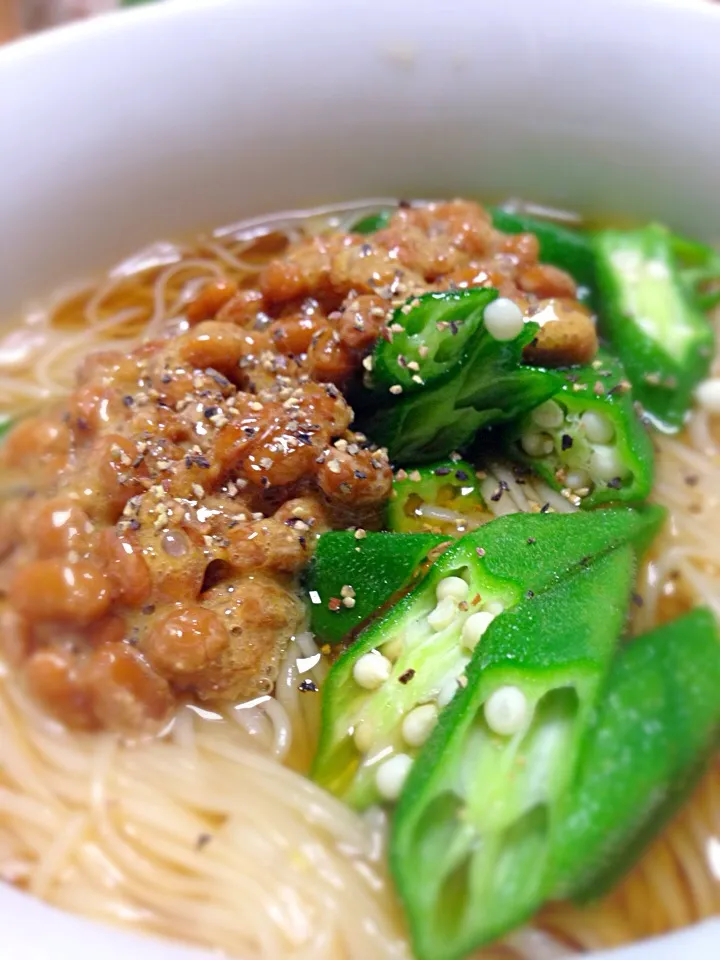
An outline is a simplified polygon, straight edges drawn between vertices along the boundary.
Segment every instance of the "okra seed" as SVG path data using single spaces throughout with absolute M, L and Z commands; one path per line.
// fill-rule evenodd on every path
M 455 600 L 448 596 L 443 599 L 437 604 L 435 608 L 428 616 L 427 620 L 430 627 L 437 632 L 442 631 L 451 624 L 455 617 L 457 612 L 457 605 Z
M 362 753 L 366 753 L 372 748 L 374 740 L 374 731 L 370 724 L 366 721 L 360 721 L 355 728 L 353 735 L 353 739 L 356 747 Z
M 528 704 L 525 695 L 518 687 L 509 685 L 499 688 L 491 694 L 484 706 L 485 719 L 492 731 L 502 736 L 511 736 L 522 730 L 526 723 L 528 712 Z
M 561 406 L 556 402 L 552 400 L 548 400 L 539 406 L 532 412 L 531 419 L 538 426 L 547 429 L 554 429 L 559 427 L 564 423 L 565 415 Z
M 580 422 L 584 429 L 588 440 L 592 443 L 607 444 L 611 442 L 615 435 L 615 429 L 613 424 L 607 417 L 600 413 L 589 410 L 582 414 Z
M 423 745 L 430 735 L 437 721 L 438 711 L 436 704 L 423 704 L 413 709 L 404 717 L 401 728 L 402 736 L 405 742 L 412 747 L 419 747 Z
M 720 413 L 720 378 L 710 378 L 699 384 L 695 394 L 698 404 L 710 413 Z
M 485 309 L 483 317 L 485 326 L 488 332 L 496 340 L 505 341 L 514 339 L 522 332 L 524 325 L 523 313 L 513 300 L 501 297 L 491 302 Z
M 497 616 L 504 612 L 504 606 L 501 602 L 497 601 L 492 601 L 485 604 L 485 610 L 494 616 Z
M 574 491 L 585 488 L 588 488 L 591 484 L 591 480 L 589 474 L 584 470 L 580 469 L 576 469 L 568 472 L 566 476 L 566 486 Z
M 593 477 L 601 480 L 608 481 L 618 477 L 624 479 L 628 474 L 628 469 L 622 460 L 617 447 L 597 443 L 593 449 L 590 459 L 590 471 Z
M 399 637 L 396 638 L 384 644 L 381 648 L 381 654 L 393 663 L 398 660 L 402 654 L 404 649 L 404 645 L 403 640 Z
M 392 664 L 388 658 L 377 652 L 372 652 L 363 655 L 356 661 L 353 667 L 353 677 L 357 684 L 365 689 L 372 690 L 377 689 L 390 678 Z
M 384 799 L 390 801 L 397 800 L 402 790 L 413 763 L 412 758 L 407 754 L 399 753 L 382 763 L 379 767 L 376 774 L 376 784 L 379 792 Z
M 460 577 L 454 576 L 448 576 L 439 581 L 436 590 L 437 601 L 441 601 L 448 597 L 458 602 L 466 599 L 469 592 L 469 587 L 466 581 Z
M 469 616 L 463 626 L 461 635 L 463 645 L 469 650 L 473 650 L 476 646 L 492 622 L 495 618 L 493 614 L 487 611 L 480 611 Z
M 453 677 L 443 683 L 442 687 L 441 687 L 436 699 L 439 708 L 442 709 L 450 703 L 458 689 L 457 679 Z
M 552 452 L 553 448 L 553 443 L 551 437 L 544 433 L 536 431 L 526 431 L 521 438 L 521 444 L 525 452 L 528 456 L 537 457 L 543 456 Z

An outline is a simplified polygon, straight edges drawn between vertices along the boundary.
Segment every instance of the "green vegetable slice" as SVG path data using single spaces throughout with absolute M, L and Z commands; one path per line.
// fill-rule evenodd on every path
M 351 530 L 323 533 L 319 538 L 315 554 L 308 569 L 305 581 L 310 613 L 310 629 L 322 643 L 337 644 L 381 608 L 401 590 L 406 588 L 421 571 L 430 554 L 449 541 L 447 537 L 425 532 L 415 533 L 367 533 L 360 539 Z
M 464 460 L 447 460 L 425 467 L 398 471 L 395 476 L 390 500 L 388 506 L 388 525 L 391 530 L 402 532 L 424 532 L 431 531 L 457 537 L 491 519 L 482 496 L 475 468 Z
M 720 731 L 720 638 L 712 612 L 700 608 L 625 645 L 615 661 L 585 737 L 573 782 L 561 805 L 551 859 L 550 880 L 554 896 L 584 899 L 602 894 L 628 869 L 676 810 L 696 782 L 717 742 Z
M 434 562 L 425 578 L 387 613 L 373 622 L 334 665 L 324 687 L 321 737 L 313 769 L 315 780 L 360 810 L 383 797 L 377 782 L 378 763 L 399 753 L 417 753 L 404 742 L 403 725 L 409 713 L 419 706 L 436 703 L 439 713 L 454 695 L 482 629 L 504 619 L 505 613 L 530 595 L 540 594 L 602 554 L 630 543 L 642 551 L 664 520 L 665 512 L 655 507 L 637 511 L 626 507 L 572 515 L 517 514 L 495 520 L 460 539 Z M 358 662 L 369 654 L 362 667 L 387 669 L 387 678 L 374 689 L 358 682 Z M 440 596 L 449 586 L 462 587 L 465 600 L 443 611 Z
M 650 436 L 636 414 L 631 390 L 622 365 L 606 351 L 601 350 L 592 365 L 564 370 L 562 388 L 550 399 L 518 420 L 506 432 L 506 451 L 512 459 L 528 465 L 556 490 L 561 490 L 576 505 L 588 508 L 611 502 L 638 502 L 647 498 L 652 490 L 654 453 Z
M 714 350 L 714 334 L 702 307 L 710 301 L 701 298 L 698 285 L 720 275 L 717 256 L 708 248 L 704 262 L 698 266 L 702 245 L 676 237 L 658 223 L 632 231 L 606 230 L 598 232 L 594 238 L 600 296 L 600 314 L 602 327 L 625 366 L 637 400 L 660 425 L 668 429 L 681 427 L 691 406 L 693 392 L 698 383 L 707 376 Z
M 393 350 L 403 357 L 402 350 L 412 347 L 418 351 L 424 337 L 429 339 L 433 345 L 427 358 L 429 366 L 410 373 L 421 376 L 422 384 L 415 383 L 407 396 L 403 396 L 403 386 L 395 381 L 396 396 L 388 389 L 379 405 L 377 394 L 370 398 L 374 409 L 361 419 L 361 428 L 378 444 L 387 447 L 391 458 L 399 463 L 424 463 L 442 459 L 452 452 L 466 447 L 481 428 L 515 419 L 523 412 L 538 405 L 562 388 L 562 380 L 554 373 L 522 366 L 522 352 L 537 333 L 537 324 L 528 320 L 517 337 L 506 341 L 497 340 L 486 329 L 480 313 L 498 294 L 488 289 L 439 294 L 421 302 L 417 329 L 413 317 L 414 309 L 402 315 L 407 337 L 399 341 L 400 334 L 393 334 L 393 343 L 387 346 L 381 341 L 376 348 L 374 368 L 389 371 L 392 365 L 388 359 Z M 467 317 L 469 335 L 460 335 L 453 319 L 457 314 L 459 303 L 465 310 L 477 306 Z
M 373 354 L 372 373 L 368 380 L 373 389 L 385 395 L 391 387 L 400 387 L 405 396 L 440 384 L 452 375 L 463 355 L 468 342 L 479 335 L 483 326 L 483 317 L 486 306 L 499 296 L 496 290 L 489 288 L 428 293 L 410 300 L 395 311 L 391 322 L 389 339 L 379 338 Z
M 582 733 L 607 671 L 628 611 L 635 556 L 629 545 L 595 558 L 493 622 L 467 670 L 467 684 L 444 712 L 434 733 L 412 768 L 393 820 L 390 847 L 391 868 L 409 921 L 415 955 L 421 960 L 458 960 L 528 919 L 547 897 L 546 867 L 557 807 L 571 777 Z M 500 702 L 506 703 L 510 690 L 521 705 L 505 717 Z

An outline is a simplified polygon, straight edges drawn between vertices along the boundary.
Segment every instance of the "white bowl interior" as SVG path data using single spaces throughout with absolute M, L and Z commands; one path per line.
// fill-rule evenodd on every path
M 708 239 L 720 238 L 720 136 L 720 10 L 688 2 L 679 5 L 637 0 L 506 0 L 501 4 L 424 0 L 217 0 L 182 2 L 115 15 L 21 43 L 0 53 L 0 142 L 4 161 L 0 191 L 0 318 L 7 319 L 28 300 L 101 269 L 154 239 L 279 209 L 365 196 L 522 196 L 570 208 L 657 217 Z M 40 960 L 51 935 L 54 958 L 129 955 L 160 960 L 179 951 L 92 927 L 1 889 L 2 954 L 12 960 Z M 621 956 L 676 957 L 681 947 L 695 958 L 720 954 L 720 929 L 709 926 Z

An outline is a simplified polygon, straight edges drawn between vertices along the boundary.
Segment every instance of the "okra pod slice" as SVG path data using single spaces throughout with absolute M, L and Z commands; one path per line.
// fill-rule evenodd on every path
M 447 460 L 425 467 L 396 471 L 387 512 L 388 525 L 391 530 L 401 532 L 425 532 L 430 531 L 456 537 L 492 519 L 492 514 L 487 510 L 474 466 L 463 460 Z
M 495 288 L 486 288 L 428 293 L 412 299 L 394 311 L 386 337 L 379 338 L 372 355 L 372 368 L 365 380 L 367 384 L 385 396 L 391 388 L 399 389 L 405 396 L 436 386 L 451 376 L 464 355 L 466 344 L 480 333 L 486 307 L 499 296 Z
M 720 731 L 720 639 L 712 612 L 699 608 L 686 615 L 626 644 L 618 654 L 581 746 L 579 763 L 571 786 L 562 803 L 553 843 L 550 877 L 553 896 L 584 899 L 602 894 L 630 867 L 679 806 L 695 783 L 717 744 Z
M 389 330 L 393 342 L 380 338 L 373 354 L 372 391 L 366 398 L 373 410 L 361 422 L 362 429 L 377 443 L 388 448 L 391 459 L 399 463 L 426 463 L 441 459 L 471 443 L 480 428 L 512 420 L 559 390 L 562 380 L 552 372 L 523 366 L 523 350 L 533 339 L 539 328 L 534 321 L 524 321 L 520 309 L 508 299 L 497 299 L 497 290 L 483 289 L 430 294 L 407 303 L 408 313 L 401 308 Z
M 707 376 L 714 350 L 714 335 L 698 293 L 698 282 L 707 278 L 704 270 L 696 266 L 686 250 L 687 273 L 683 273 L 683 245 L 665 228 L 657 223 L 635 230 L 602 230 L 594 238 L 600 305 L 601 327 L 622 360 L 633 387 L 635 397 L 660 426 L 671 429 L 681 427 L 692 404 L 693 390 Z
M 528 919 L 547 897 L 547 864 L 557 808 L 574 770 L 579 744 L 625 623 L 635 566 L 634 550 L 628 544 L 596 558 L 496 620 L 467 669 L 467 685 L 450 704 L 410 772 L 393 819 L 390 843 L 390 865 L 411 929 L 414 952 L 419 960 L 458 960 Z
M 489 630 L 520 602 L 536 596 L 599 556 L 630 543 L 642 551 L 664 521 L 664 511 L 653 506 L 640 511 L 621 508 L 578 514 L 518 514 L 496 519 L 457 541 L 435 561 L 422 581 L 395 606 L 365 629 L 334 665 L 324 685 L 321 736 L 312 774 L 319 783 L 358 809 L 397 797 L 396 789 L 438 716 L 458 691 L 474 649 Z M 518 636 L 520 650 L 526 641 Z
M 422 572 L 443 545 L 448 543 L 448 537 L 425 532 L 413 533 L 366 533 L 360 537 L 353 531 L 336 531 L 322 534 L 318 539 L 316 550 L 305 577 L 305 584 L 310 616 L 310 629 L 322 643 L 339 643 L 413 582 Z
M 639 502 L 648 497 L 652 489 L 654 456 L 650 436 L 635 411 L 632 393 L 622 365 L 605 351 L 601 350 L 592 365 L 564 370 L 562 387 L 554 396 L 520 419 L 507 434 L 507 451 L 509 456 L 529 466 L 553 487 L 578 506 L 591 507 L 610 502 Z

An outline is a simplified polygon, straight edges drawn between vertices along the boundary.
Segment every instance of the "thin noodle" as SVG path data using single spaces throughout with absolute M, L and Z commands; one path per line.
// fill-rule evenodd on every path
M 240 272 L 255 274 L 261 269 L 261 265 L 257 263 L 254 264 L 248 261 L 242 260 L 228 249 L 217 243 L 209 241 L 204 242 L 207 247 L 219 260 Z M 253 244 L 249 241 L 243 244 L 243 249 L 250 249 Z

